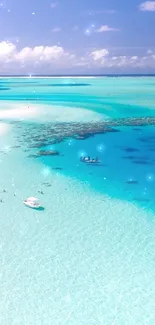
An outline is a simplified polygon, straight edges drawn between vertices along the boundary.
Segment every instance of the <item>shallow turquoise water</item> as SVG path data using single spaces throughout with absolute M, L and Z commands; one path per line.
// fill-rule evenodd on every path
M 60 79 L 48 79 L 44 78 L 40 79 L 29 78 L 25 79 L 1 79 L 0 82 L 1 90 L 0 88 L 1 100 L 9 101 L 13 100 L 40 103 L 54 103 L 54 105 L 62 103 L 65 105 L 73 107 L 81 107 L 93 110 L 93 111 L 106 114 L 110 117 L 143 116 L 147 115 L 154 116 L 154 112 L 148 109 L 154 106 L 154 96 L 155 78 L 125 78 L 121 78 L 77 79 Z M 8 90 L 2 90 L 5 86 Z
M 155 195 L 154 197 L 155 175 L 154 171 L 155 165 L 155 128 L 150 126 L 144 128 L 120 127 L 118 133 L 109 133 L 95 136 L 85 140 L 65 139 L 67 140 L 54 146 L 55 147 L 49 145 L 41 149 L 45 150 L 56 149 L 64 156 L 52 157 L 42 157 L 40 161 L 51 168 L 56 168 L 58 172 L 69 175 L 78 179 L 89 182 L 93 188 L 100 192 L 122 200 L 128 200 L 131 202 L 135 202 L 143 207 L 152 208 L 155 212 Z M 90 165 L 80 162 L 80 155 L 90 156 L 96 158 L 96 156 L 103 162 L 98 165 Z
M 53 135 L 51 128 L 55 122 L 90 123 L 96 120 L 133 117 L 155 117 L 155 78 L 132 78 L 60 79 L 11 78 L 0 80 L 0 121 L 8 126 L 7 134 L 1 134 L 0 141 L 0 255 L 0 324 L 5 325 L 50 325 L 76 325 L 95 324 L 118 325 L 154 325 L 155 321 L 154 299 L 155 285 L 154 271 L 155 267 L 155 201 L 154 197 L 155 175 L 154 171 L 155 161 L 155 126 L 118 126 L 113 128 L 118 132 L 108 132 L 79 140 L 68 136 L 60 143 L 52 145 Z M 29 196 L 37 196 L 44 207 L 45 211 L 35 211 L 24 207 L 23 200 Z M 97 157 L 103 161 L 100 166 L 89 166 L 79 162 L 80 154 L 86 154 Z M 60 156 L 32 157 L 41 149 L 46 150 L 52 149 L 60 151 Z

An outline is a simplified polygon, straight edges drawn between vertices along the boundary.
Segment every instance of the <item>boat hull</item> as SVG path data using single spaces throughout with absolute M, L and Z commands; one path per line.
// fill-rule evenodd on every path
M 39 205 L 33 205 L 35 204 L 31 203 L 24 201 L 24 203 L 23 201 L 24 205 L 32 209 L 40 209 L 41 207 L 41 205 L 37 204 Z

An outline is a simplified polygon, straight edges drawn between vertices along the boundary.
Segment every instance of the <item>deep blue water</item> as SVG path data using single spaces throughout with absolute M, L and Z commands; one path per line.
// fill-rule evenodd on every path
M 155 211 L 155 127 L 148 126 L 150 127 L 121 127 L 117 133 L 107 133 L 93 136 L 93 137 L 82 140 L 68 139 L 61 143 L 51 147 L 48 146 L 41 149 L 55 149 L 59 151 L 61 155 L 53 157 L 49 156 L 40 158 L 45 165 L 51 168 L 56 168 L 58 172 L 87 182 L 95 189 L 100 192 L 122 200 L 127 200 L 131 202 L 135 202 L 139 205 L 149 208 Z M 81 154 L 97 157 L 103 162 L 99 165 L 90 165 L 80 162 L 79 158 Z

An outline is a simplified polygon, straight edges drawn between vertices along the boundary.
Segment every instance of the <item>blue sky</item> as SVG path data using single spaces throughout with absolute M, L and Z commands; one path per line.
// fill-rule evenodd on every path
M 110 1 L 100 0 L 65 0 L 55 1 L 45 0 L 8 0 L 0 2 L 0 74 L 10 73 L 31 74 L 40 73 L 62 74 L 65 73 L 128 73 L 146 73 L 155 72 L 155 44 L 153 31 L 155 30 L 155 1 L 147 1 L 129 0 L 131 1 L 115 0 Z

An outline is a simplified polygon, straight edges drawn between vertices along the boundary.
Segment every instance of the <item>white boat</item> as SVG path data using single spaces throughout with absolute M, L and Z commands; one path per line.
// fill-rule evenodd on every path
M 99 164 L 102 162 L 100 160 L 96 159 L 91 159 L 88 157 L 82 157 L 81 156 L 80 161 L 88 164 Z
M 23 203 L 27 206 L 34 209 L 37 209 L 41 207 L 40 203 L 38 199 L 34 197 L 30 197 L 26 199 L 26 201 L 25 199 Z
M 99 160 L 89 160 L 85 161 L 87 164 L 100 164 L 102 162 Z

